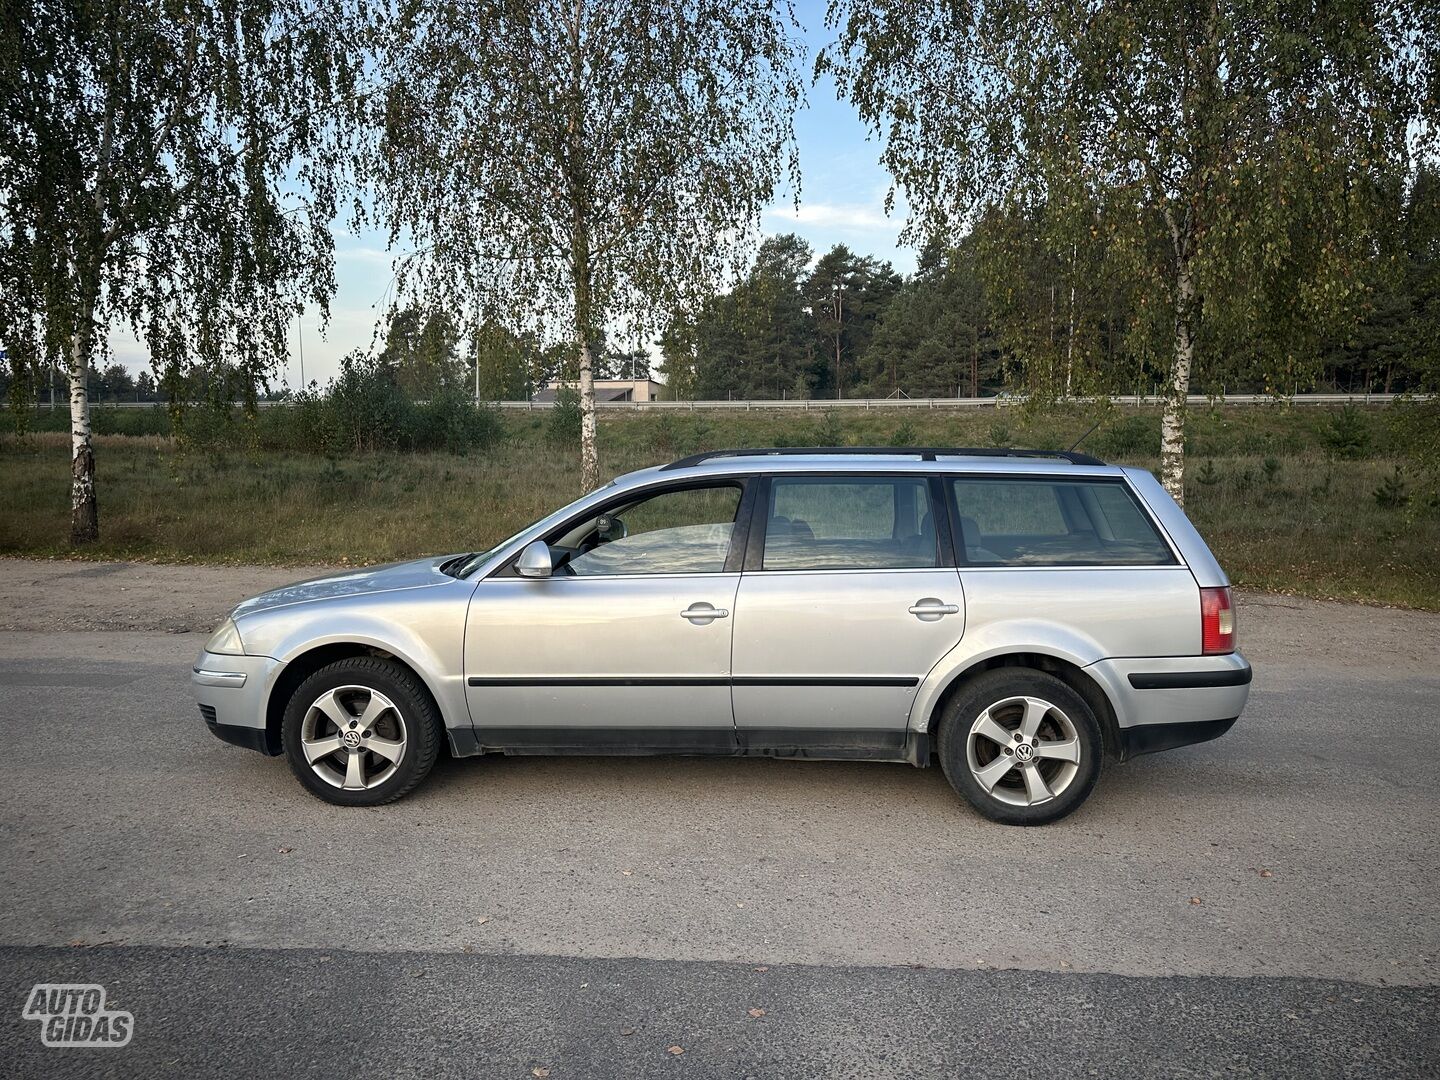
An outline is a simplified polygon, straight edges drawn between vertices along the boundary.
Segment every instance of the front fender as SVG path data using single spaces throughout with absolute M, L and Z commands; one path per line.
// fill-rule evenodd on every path
M 462 649 L 465 613 L 471 587 L 459 589 L 430 588 L 329 602 L 322 604 L 301 604 L 236 619 L 247 653 L 264 654 L 281 662 L 271 671 L 265 693 L 266 709 L 276 683 L 290 664 L 317 648 L 336 644 L 357 645 L 390 653 L 416 673 L 434 698 L 447 728 L 471 726 L 465 703 Z
M 1012 619 L 988 623 L 972 632 L 968 630 L 960 642 L 933 667 L 922 682 L 912 703 L 908 725 L 912 731 L 926 731 L 936 704 L 953 684 L 978 665 L 999 656 L 1021 653 L 1045 655 L 1083 668 L 1104 657 L 1106 653 L 1096 639 L 1072 627 L 1035 619 Z

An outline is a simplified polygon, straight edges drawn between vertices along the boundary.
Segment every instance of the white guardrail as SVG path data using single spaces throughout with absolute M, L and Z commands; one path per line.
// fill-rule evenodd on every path
M 1017 395 L 975 398 L 941 398 L 710 400 L 685 401 L 675 400 L 640 402 L 626 401 L 596 402 L 597 410 L 666 411 L 730 410 L 738 411 L 792 410 L 821 412 L 831 409 L 955 409 L 1015 407 L 1025 400 Z M 1287 403 L 1297 405 L 1385 404 L 1403 396 L 1395 394 L 1311 394 L 1282 397 L 1256 394 L 1223 396 L 1190 395 L 1187 400 L 1190 405 L 1258 405 Z M 1138 406 L 1161 404 L 1165 399 L 1151 395 L 1110 397 L 1114 404 Z M 504 409 L 541 410 L 552 408 L 554 402 L 500 401 L 489 403 Z M 1072 403 L 1083 404 L 1089 399 L 1073 399 Z
M 596 401 L 597 411 L 766 411 L 770 410 L 823 412 L 832 409 L 860 410 L 1001 408 L 1018 406 L 1025 400 L 1019 396 L 996 396 L 976 398 L 790 399 L 724 400 Z M 1405 396 L 1397 394 L 1367 394 L 1315 393 L 1279 397 L 1261 394 L 1216 396 L 1190 395 L 1186 401 L 1193 406 L 1220 405 L 1265 405 L 1288 404 L 1298 406 L 1368 405 L 1386 404 Z M 555 407 L 553 401 L 492 401 L 484 404 L 508 410 L 542 411 Z M 1152 395 L 1128 395 L 1109 398 L 1114 404 L 1135 406 L 1158 405 L 1165 399 Z M 123 402 L 92 402 L 92 408 L 155 408 L 164 403 Z M 284 401 L 259 401 L 258 407 L 285 406 Z M 1071 404 L 1084 404 L 1093 399 L 1071 399 Z M 59 409 L 68 408 L 68 402 L 61 401 L 52 406 Z M 51 408 L 46 402 L 39 402 L 33 407 L 41 409 Z M 1413 395 L 1414 400 L 1428 395 Z M 0 403 L 0 408 L 8 408 L 8 404 Z

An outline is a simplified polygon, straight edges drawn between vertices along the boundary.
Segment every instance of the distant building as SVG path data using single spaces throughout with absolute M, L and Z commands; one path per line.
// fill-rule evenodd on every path
M 595 379 L 594 384 L 596 402 L 648 402 L 658 400 L 665 385 L 652 379 Z M 536 403 L 553 403 L 556 398 L 557 387 L 553 386 L 534 393 L 530 400 Z

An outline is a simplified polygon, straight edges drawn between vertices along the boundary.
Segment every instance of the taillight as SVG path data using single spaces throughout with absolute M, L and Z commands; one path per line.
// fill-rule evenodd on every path
M 1235 616 L 1230 587 L 1200 588 L 1202 619 L 1202 650 L 1205 655 L 1232 653 L 1236 647 L 1236 631 Z

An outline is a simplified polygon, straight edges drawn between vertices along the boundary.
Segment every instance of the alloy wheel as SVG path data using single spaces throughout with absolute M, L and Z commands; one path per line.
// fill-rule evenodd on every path
M 1030 696 L 1015 696 L 998 701 L 982 711 L 972 725 L 966 743 L 966 761 L 976 782 L 988 795 L 1005 804 L 1023 807 L 1045 803 L 1060 796 L 1074 780 L 1079 771 L 1081 744 L 1075 724 L 1059 707 L 1043 699 Z
M 400 711 L 388 697 L 369 687 L 347 685 L 328 690 L 313 702 L 306 713 L 300 731 L 301 748 L 312 771 L 329 785 L 346 790 L 365 790 L 377 787 L 391 778 L 404 758 L 407 742 L 406 723 Z

